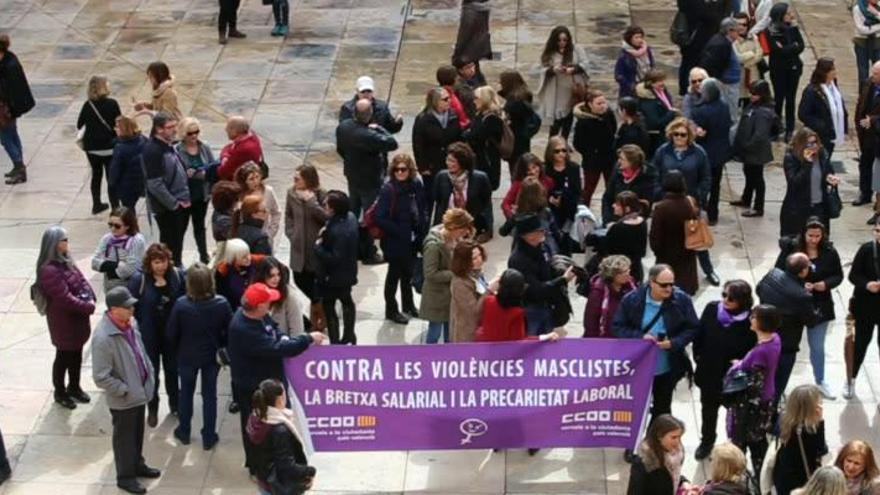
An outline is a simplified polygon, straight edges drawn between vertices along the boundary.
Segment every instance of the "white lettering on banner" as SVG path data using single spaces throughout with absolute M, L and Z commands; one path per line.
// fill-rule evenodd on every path
M 574 391 L 573 396 L 573 403 L 575 404 L 609 400 L 633 400 L 630 384 L 621 384 L 602 387 Z
M 480 391 L 480 403 L 481 407 L 546 407 L 563 406 L 568 404 L 568 396 L 571 391 L 566 389 L 484 389 Z
M 562 424 L 582 423 L 601 422 L 607 422 L 611 421 L 611 417 L 612 415 L 610 410 L 591 410 L 589 411 L 579 411 L 581 412 L 563 414 L 561 420 Z
M 534 377 L 561 378 L 603 378 L 627 376 L 635 375 L 635 369 L 629 360 L 618 360 L 612 359 L 590 360 L 573 358 L 571 359 L 536 359 L 534 367 Z
M 372 392 L 363 392 L 347 390 L 326 389 L 324 403 L 327 405 L 349 405 L 360 406 L 377 407 L 378 405 L 376 393 Z
M 426 391 L 388 392 L 382 393 L 382 407 L 396 409 L 424 409 L 447 408 L 444 391 L 440 390 Z
M 434 378 L 442 379 L 505 378 L 525 376 L 524 359 L 494 360 L 479 360 L 475 358 L 468 361 L 435 361 L 430 364 Z
M 305 366 L 305 373 L 307 378 L 332 381 L 349 382 L 358 382 L 383 381 L 383 372 L 380 358 L 371 360 L 367 359 L 352 359 L 317 361 L 309 361 Z

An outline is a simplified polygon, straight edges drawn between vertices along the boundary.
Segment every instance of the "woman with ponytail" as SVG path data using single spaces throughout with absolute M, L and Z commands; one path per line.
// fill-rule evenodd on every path
M 286 407 L 286 397 L 282 383 L 274 379 L 268 379 L 263 381 L 253 395 L 252 400 L 253 411 L 247 422 L 247 434 L 255 449 L 255 468 L 261 495 L 296 495 L 304 493 L 311 488 L 316 471 L 314 467 L 308 465 L 303 445 L 303 440 L 295 422 L 294 413 Z

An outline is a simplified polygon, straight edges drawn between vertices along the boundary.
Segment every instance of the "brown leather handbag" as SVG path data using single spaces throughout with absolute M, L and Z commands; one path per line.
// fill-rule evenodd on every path
M 694 251 L 705 251 L 711 248 L 714 244 L 714 238 L 711 231 L 706 213 L 701 211 L 697 206 L 695 201 L 692 197 L 688 196 L 688 200 L 693 210 L 693 216 L 685 222 L 685 248 Z

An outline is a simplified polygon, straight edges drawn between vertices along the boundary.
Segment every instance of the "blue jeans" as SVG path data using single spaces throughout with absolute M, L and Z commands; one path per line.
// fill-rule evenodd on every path
M 825 321 L 807 329 L 807 333 L 810 352 L 810 360 L 813 370 L 814 379 L 816 384 L 822 384 L 824 381 L 824 375 L 825 355 L 824 351 L 825 339 L 827 331 L 830 321 Z
M 867 46 L 859 46 L 858 44 L 854 44 L 854 50 L 856 55 L 858 75 L 859 86 L 861 89 L 867 80 L 870 68 L 871 65 L 880 59 L 880 40 L 875 39 L 873 40 L 874 48 L 870 51 Z
M 449 343 L 449 322 L 433 322 L 429 321 L 426 339 L 426 343 L 431 344 L 435 344 L 439 342 L 442 333 L 444 343 Z
M 525 307 L 527 331 L 527 335 L 532 336 L 536 336 L 548 333 L 553 330 L 552 316 L 551 309 L 544 307 Z
M 13 164 L 23 164 L 23 148 L 17 129 L 16 121 L 13 119 L 12 123 L 8 127 L 0 128 L 0 143 L 6 151 Z
M 705 275 L 707 276 L 714 272 L 714 268 L 711 259 L 709 249 L 704 251 L 697 251 L 697 258 L 700 266 Z
M 220 367 L 214 362 L 209 362 L 200 366 L 195 366 L 179 364 L 178 370 L 180 382 L 179 401 L 178 405 L 179 423 L 177 430 L 180 436 L 184 438 L 189 438 L 191 433 L 191 420 L 193 413 L 193 397 L 195 392 L 197 375 L 201 374 L 201 391 L 203 406 L 203 427 L 201 431 L 203 443 L 210 443 L 217 440 L 216 424 L 217 414 L 217 379 Z

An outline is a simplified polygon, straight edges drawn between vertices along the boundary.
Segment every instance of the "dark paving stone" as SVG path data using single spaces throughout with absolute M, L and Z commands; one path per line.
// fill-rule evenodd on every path
M 53 57 L 60 60 L 87 60 L 95 58 L 95 47 L 91 45 L 79 44 L 71 44 L 67 45 L 58 45 L 54 51 Z
M 339 59 L 350 60 L 375 59 L 393 59 L 397 54 L 398 44 L 365 44 L 363 45 L 344 45 L 340 47 Z
M 282 49 L 278 56 L 278 60 L 311 59 L 331 59 L 335 56 L 336 46 L 331 44 L 320 44 L 305 43 L 290 45 Z

